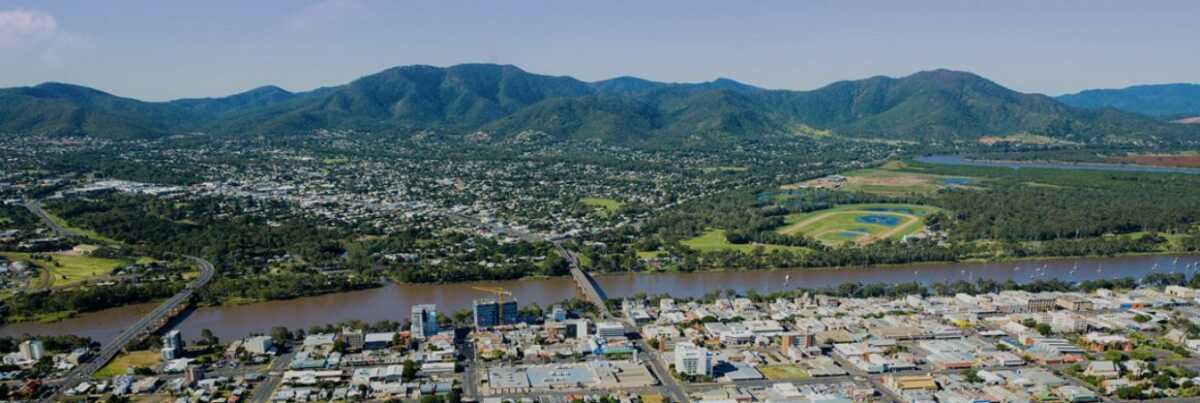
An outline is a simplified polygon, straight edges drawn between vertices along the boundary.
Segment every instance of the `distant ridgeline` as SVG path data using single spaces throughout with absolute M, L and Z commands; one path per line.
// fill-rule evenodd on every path
M 768 90 L 725 79 L 702 83 L 665 83 L 625 77 L 595 82 L 534 74 L 509 65 L 467 64 L 443 68 L 419 65 L 392 68 L 343 85 L 296 93 L 269 86 L 225 97 L 152 102 L 119 97 L 90 88 L 57 83 L 0 90 L 0 133 L 15 135 L 84 136 L 112 139 L 151 139 L 174 134 L 200 132 L 222 135 L 304 135 L 319 130 L 351 130 L 398 136 L 433 133 L 443 138 L 488 142 L 551 142 L 569 139 L 635 146 L 707 146 L 783 140 L 798 137 L 860 137 L 935 143 L 971 142 L 1028 136 L 1071 144 L 1123 144 L 1156 145 L 1194 144 L 1200 140 L 1200 126 L 1178 124 L 1112 108 L 1075 108 L 1048 96 L 1015 92 L 971 73 L 945 70 L 926 71 L 900 78 L 878 77 L 834 83 L 811 91 Z M 1060 99 L 1081 106 L 1093 105 L 1077 100 L 1083 94 Z

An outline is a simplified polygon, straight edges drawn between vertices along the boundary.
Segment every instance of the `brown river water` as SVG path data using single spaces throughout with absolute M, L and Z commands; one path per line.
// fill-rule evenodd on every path
M 666 294 L 677 297 L 701 296 L 709 291 L 731 289 L 742 292 L 752 289 L 764 293 L 801 288 L 820 288 L 849 282 L 884 283 L 918 282 L 923 284 L 984 278 L 1025 282 L 1041 279 L 1059 279 L 1067 281 L 1128 277 L 1139 278 L 1154 271 L 1195 273 L 1200 264 L 1200 255 L 1155 255 L 1100 258 L 1080 258 L 978 263 L 917 264 L 893 267 L 794 269 L 787 270 L 598 275 L 597 280 L 609 297 L 622 297 L 639 293 Z M 509 289 L 521 305 L 535 303 L 545 307 L 575 296 L 575 285 L 569 277 L 447 284 L 391 284 L 375 289 L 244 305 L 198 308 L 177 323 L 187 339 L 196 339 L 202 329 L 210 329 L 223 340 L 239 338 L 255 332 L 266 333 L 275 325 L 295 329 L 355 319 L 367 321 L 391 320 L 402 321 L 409 317 L 410 307 L 415 304 L 432 303 L 444 314 L 470 307 L 471 300 L 491 295 L 471 288 L 482 285 Z M 0 335 L 19 336 L 25 334 L 77 334 L 105 342 L 116 336 L 122 329 L 153 308 L 154 304 L 139 304 L 89 313 L 54 323 L 16 323 L 0 327 Z

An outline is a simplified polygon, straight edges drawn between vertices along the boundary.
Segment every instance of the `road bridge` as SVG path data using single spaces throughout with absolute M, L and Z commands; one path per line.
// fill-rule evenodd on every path
M 583 295 L 584 299 L 594 305 L 602 317 L 607 319 L 610 315 L 606 302 L 607 296 L 603 290 L 595 280 L 587 273 L 582 268 L 577 255 L 563 247 L 559 243 L 555 243 L 557 253 L 568 261 L 571 267 L 571 275 L 576 284 L 576 288 Z
M 200 274 L 175 295 L 164 301 L 153 310 L 125 329 L 114 339 L 102 345 L 101 350 L 94 358 L 78 366 L 65 377 L 46 384 L 59 387 L 56 394 L 68 390 L 89 379 L 101 368 L 109 362 L 131 342 L 140 341 L 152 335 L 163 327 L 176 315 L 186 309 L 195 291 L 207 285 L 215 275 L 215 267 L 207 260 L 194 256 L 182 255 L 185 259 L 189 260 L 199 268 Z M 55 223 L 41 207 L 40 202 L 33 200 L 23 204 L 32 213 L 40 218 L 48 227 L 61 236 L 67 237 L 80 236 L 74 232 Z

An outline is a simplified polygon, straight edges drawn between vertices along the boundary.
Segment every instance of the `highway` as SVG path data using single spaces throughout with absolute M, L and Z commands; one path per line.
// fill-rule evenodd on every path
M 200 274 L 180 291 L 160 304 L 156 308 L 122 331 L 116 338 L 102 345 L 100 352 L 87 362 L 75 368 L 66 377 L 47 384 L 59 386 L 59 392 L 72 388 L 85 381 L 122 351 L 125 345 L 148 335 L 159 329 L 180 308 L 187 304 L 195 291 L 207 285 L 215 275 L 215 267 L 206 260 L 195 256 L 181 255 L 192 262 L 200 269 Z M 30 212 L 41 218 L 44 223 L 61 236 L 68 237 L 79 235 L 56 224 L 45 212 L 38 201 L 27 201 L 24 205 Z
M 39 217 L 53 232 L 62 237 L 71 237 L 79 235 L 58 225 L 57 223 L 50 219 L 49 215 L 43 210 L 39 201 L 35 200 L 26 200 L 23 205 L 28 210 L 33 214 Z

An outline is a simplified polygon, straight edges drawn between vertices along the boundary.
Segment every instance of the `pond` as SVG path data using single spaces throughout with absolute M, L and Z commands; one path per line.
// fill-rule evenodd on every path
M 856 217 L 856 221 L 860 223 L 881 225 L 889 227 L 893 227 L 899 224 L 900 218 L 896 216 L 886 215 L 877 215 L 873 214 L 871 215 L 865 215 Z

